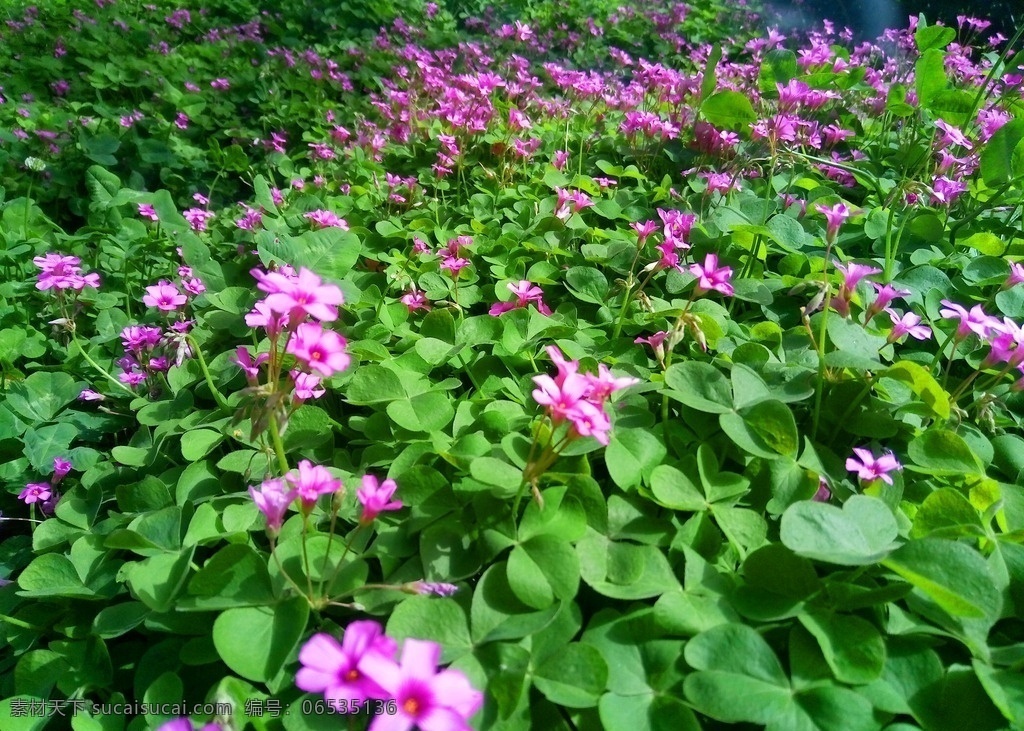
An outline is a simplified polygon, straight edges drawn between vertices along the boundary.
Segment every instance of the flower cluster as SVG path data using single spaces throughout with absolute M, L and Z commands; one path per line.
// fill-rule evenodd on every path
M 184 360 L 192 355 L 191 347 L 188 342 L 188 334 L 194 322 L 190 320 L 181 320 L 171 324 L 167 331 L 160 327 L 140 325 L 132 325 L 124 328 L 121 333 L 121 341 L 126 354 L 115 362 L 122 368 L 119 380 L 129 386 L 139 386 L 155 374 L 164 373 L 173 365 L 181 365 Z
M 440 269 L 447 271 L 456 280 L 461 270 L 470 264 L 469 260 L 464 255 L 466 248 L 474 243 L 471 236 L 463 235 L 450 239 L 444 248 L 439 249 L 437 253 L 441 257 Z
M 555 425 L 567 422 L 570 426 L 571 433 L 577 436 L 592 436 L 603 445 L 608 446 L 611 422 L 603 407 L 612 393 L 638 383 L 638 379 L 630 377 L 615 377 L 604 364 L 600 364 L 598 374 L 580 374 L 578 361 L 567 361 L 557 347 L 549 346 L 546 351 L 558 369 L 555 378 L 545 374 L 532 378 L 537 387 L 532 394 L 535 401 L 546 408 L 547 414 Z
M 343 481 L 333 476 L 327 468 L 314 464 L 308 460 L 301 460 L 296 469 L 290 471 L 282 478 L 269 478 L 263 481 L 259 488 L 249 487 L 249 494 L 266 519 L 268 532 L 275 535 L 279 532 L 288 509 L 298 500 L 299 510 L 308 516 L 322 495 L 342 495 L 345 489 Z M 400 510 L 404 503 L 393 498 L 398 486 L 393 479 L 385 479 L 382 483 L 376 476 L 366 475 L 362 479 L 362 486 L 357 492 L 357 498 L 362 507 L 362 513 L 359 519 L 360 525 L 370 525 L 381 512 Z
M 296 676 L 295 684 L 304 691 L 323 694 L 327 702 L 338 712 L 358 712 L 369 699 L 394 701 L 395 715 L 378 715 L 370 725 L 370 731 L 406 731 L 414 727 L 450 731 L 470 730 L 469 720 L 483 705 L 483 693 L 474 689 L 463 673 L 454 669 L 438 669 L 442 647 L 433 642 L 411 638 L 404 639 L 399 655 L 397 642 L 385 634 L 381 625 L 372 620 L 360 620 L 349 623 L 340 642 L 327 633 L 316 634 L 303 646 L 299 654 L 300 668 Z
M 981 305 L 975 305 L 969 310 L 958 304 L 947 300 L 942 300 L 940 314 L 943 318 L 957 321 L 957 327 L 953 334 L 954 339 L 958 344 L 973 334 L 989 345 L 989 351 L 981 363 L 981 369 L 1001 366 L 1003 374 L 1015 368 L 1022 374 L 1013 388 L 1024 389 L 1024 329 L 1008 316 L 1001 319 L 987 314 Z
M 69 289 L 76 291 L 80 291 L 86 287 L 95 288 L 100 287 L 100 279 L 98 274 L 94 273 L 82 274 L 81 259 L 74 256 L 68 256 L 55 253 L 49 253 L 44 256 L 34 257 L 33 262 L 40 270 L 35 288 L 44 291 L 55 288 L 58 292 Z
M 53 459 L 53 475 L 49 482 L 28 483 L 17 497 L 27 505 L 39 504 L 43 515 L 51 515 L 60 497 L 57 487 L 72 468 L 72 463 L 68 460 L 58 456 Z

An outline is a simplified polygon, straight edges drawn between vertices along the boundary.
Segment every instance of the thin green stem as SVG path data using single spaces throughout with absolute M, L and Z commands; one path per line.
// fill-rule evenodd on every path
M 309 515 L 303 510 L 302 548 L 302 552 L 304 571 L 306 575 L 308 590 L 308 595 L 311 601 L 315 595 L 313 587 L 308 551 Z
M 305 592 L 302 589 L 292 578 L 285 569 L 279 557 L 276 553 L 276 548 L 274 538 L 271 536 L 270 541 L 271 556 L 272 555 L 281 574 L 292 587 L 301 595 L 306 596 Z M 312 601 L 312 596 L 307 596 L 307 601 Z
M 269 420 L 269 429 L 274 450 L 282 476 L 286 475 L 290 470 L 281 437 L 276 414 L 271 414 Z
M 125 392 L 133 397 L 137 394 L 130 388 L 112 375 L 89 356 L 73 331 L 72 332 L 72 340 L 75 344 L 79 352 L 89 365 Z
M 831 307 L 832 291 L 831 286 L 827 280 L 827 272 L 830 259 L 831 249 L 833 241 L 829 240 L 826 249 L 823 274 L 826 279 L 827 292 L 824 303 L 819 331 L 818 341 L 816 345 L 819 357 L 818 370 L 815 389 L 815 399 L 812 423 L 811 440 L 816 439 L 819 427 L 825 377 L 825 342 L 829 312 Z
M 230 408 L 225 397 L 220 392 L 215 385 L 201 349 L 193 337 L 189 337 L 188 342 L 196 356 L 206 383 L 211 392 L 214 399 L 220 409 L 227 412 Z

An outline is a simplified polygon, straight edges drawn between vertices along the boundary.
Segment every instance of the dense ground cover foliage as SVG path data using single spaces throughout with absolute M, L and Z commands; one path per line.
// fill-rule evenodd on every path
M 0 257 L 0 482 L 0 638 L 0 716 L 8 729 L 431 729 L 695 729 L 747 723 L 774 729 L 1000 729 L 1023 724 L 1024 593 L 1024 236 L 1024 109 L 1015 44 L 971 17 L 950 28 L 917 20 L 868 44 L 828 25 L 806 37 L 786 38 L 751 12 L 716 5 L 559 3 L 486 10 L 467 3 L 343 4 L 321 16 L 308 4 L 276 16 L 247 5 L 66 1 L 13 12 L 0 34 Z

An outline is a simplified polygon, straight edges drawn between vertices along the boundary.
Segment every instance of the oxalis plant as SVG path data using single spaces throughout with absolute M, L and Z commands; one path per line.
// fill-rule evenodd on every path
M 71 1 L 10 7 L 0 42 L 0 360 L 0 728 L 135 731 L 564 729 L 997 730 L 1024 725 L 1020 606 L 1024 599 L 1024 280 L 1021 34 L 1006 39 L 972 16 L 944 26 L 919 17 L 869 43 L 829 23 L 803 34 L 782 33 L 767 12 L 710 3 L 397 3 L 268 11 L 249 3 Z

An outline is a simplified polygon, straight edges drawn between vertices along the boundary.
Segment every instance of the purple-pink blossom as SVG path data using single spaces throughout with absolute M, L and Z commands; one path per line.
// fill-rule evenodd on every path
M 892 486 L 893 480 L 890 473 L 902 470 L 902 466 L 892 452 L 887 452 L 877 458 L 869 450 L 861 448 L 853 448 L 855 457 L 851 457 L 846 460 L 846 469 L 852 472 L 856 472 L 859 479 L 865 483 L 869 483 L 879 479 Z
M 286 347 L 286 352 L 295 356 L 305 368 L 320 374 L 324 379 L 344 370 L 350 365 L 350 357 L 345 351 L 346 339 L 336 332 L 324 329 L 319 323 L 306 322 L 298 325 L 290 338 Z
M 482 707 L 484 696 L 480 691 L 475 690 L 462 672 L 454 669 L 439 670 L 437 666 L 440 659 L 441 647 L 437 643 L 407 637 L 403 644 L 400 660 L 396 662 L 382 653 L 367 653 L 359 664 L 361 671 L 397 702 L 397 716 L 378 715 L 370 725 L 370 731 L 407 731 L 414 727 L 436 731 L 470 731 L 469 719 Z
M 295 679 L 296 686 L 304 691 L 324 694 L 325 700 L 337 710 L 368 699 L 382 699 L 388 697 L 388 693 L 373 679 L 367 676 L 362 666 L 368 658 L 377 658 L 386 663 L 392 663 L 397 646 L 394 640 L 384 634 L 380 624 L 372 620 L 359 620 L 349 623 L 340 644 L 334 637 L 324 633 L 315 634 L 301 649 L 299 655 L 300 668 Z
M 382 512 L 401 509 L 403 505 L 401 501 L 391 499 L 397 489 L 397 485 L 393 479 L 386 479 L 382 482 L 372 475 L 365 475 L 362 479 L 362 485 L 357 492 L 357 499 L 364 508 L 359 520 L 362 525 L 369 525 Z
M 253 487 L 249 487 L 249 493 L 257 507 L 265 515 L 268 531 L 274 534 L 280 531 L 285 514 L 297 495 L 296 489 L 286 490 L 284 481 L 280 479 L 266 479 L 261 485 L 259 490 Z
M 150 307 L 154 307 L 162 311 L 173 311 L 184 305 L 187 301 L 187 296 L 183 294 L 169 281 L 161 280 L 158 284 L 146 287 L 146 293 L 143 297 L 143 303 Z
M 706 255 L 704 265 L 693 263 L 690 267 L 690 273 L 698 279 L 696 290 L 697 295 L 713 290 L 717 291 L 727 296 L 732 296 L 735 290 L 730 282 L 733 270 L 729 267 L 718 267 L 718 256 L 712 252 Z
M 295 494 L 300 500 L 303 506 L 307 511 L 312 508 L 319 496 L 327 494 L 333 494 L 345 488 L 342 481 L 334 476 L 323 466 L 315 465 L 309 460 L 301 460 L 298 465 L 297 469 L 290 471 L 284 478 L 294 489 Z

